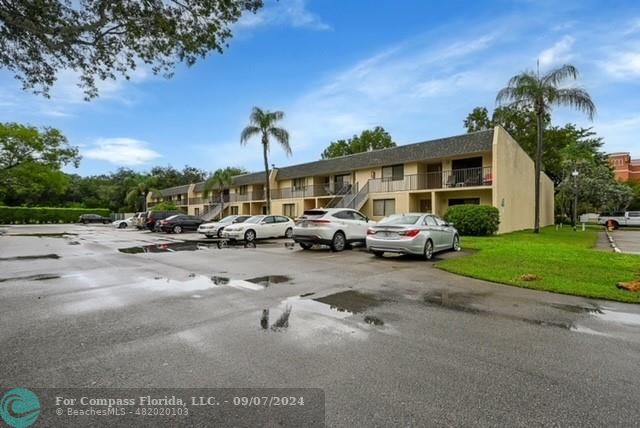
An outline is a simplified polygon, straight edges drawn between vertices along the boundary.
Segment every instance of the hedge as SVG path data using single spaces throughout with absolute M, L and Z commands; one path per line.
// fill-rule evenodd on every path
M 499 212 L 497 208 L 489 205 L 457 205 L 449 208 L 444 217 L 447 222 L 452 223 L 461 235 L 469 235 L 474 236 L 491 235 L 497 232 L 499 224 Z
M 85 214 L 96 214 L 107 217 L 111 214 L 109 209 L 99 208 L 95 209 L 87 208 L 61 208 L 39 207 L 4 207 L 0 206 L 0 224 L 17 224 L 40 223 L 73 223 L 78 221 L 80 215 Z

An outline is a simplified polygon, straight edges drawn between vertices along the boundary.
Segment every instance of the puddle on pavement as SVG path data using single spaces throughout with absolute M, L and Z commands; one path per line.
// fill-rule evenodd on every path
M 315 294 L 315 292 L 310 292 L 302 294 L 299 297 L 303 298 L 306 297 L 310 296 Z
M 128 247 L 118 249 L 119 252 L 130 254 L 157 253 L 188 251 L 194 251 L 210 249 L 231 249 L 254 248 L 265 245 L 276 245 L 272 242 L 262 242 L 257 244 L 254 242 L 229 242 L 225 240 L 200 240 L 196 241 L 188 241 L 172 242 L 148 245 Z
M 246 281 L 264 286 L 264 287 L 268 287 L 272 285 L 290 282 L 291 280 L 290 276 L 280 275 L 270 275 L 268 276 L 264 276 L 247 279 Z
M 448 290 L 433 290 L 424 294 L 423 299 L 426 304 L 435 305 L 455 310 L 473 313 L 480 313 L 479 309 L 473 307 L 473 303 L 479 299 L 489 294 L 490 293 L 458 292 L 452 292 Z
M 16 277 L 0 278 L 0 283 L 10 281 L 39 281 L 50 280 L 60 278 L 60 276 L 55 274 L 35 274 L 33 275 L 29 275 Z
M 372 307 L 380 305 L 383 301 L 374 296 L 356 291 L 351 290 L 347 291 L 341 292 L 312 300 L 329 305 L 331 309 L 334 309 L 340 312 L 359 313 L 363 312 Z
M 46 254 L 42 255 L 37 255 L 19 256 L 0 258 L 0 261 L 16 261 L 26 260 L 49 259 L 58 259 L 62 258 L 59 255 L 55 254 Z
M 567 312 L 576 313 L 604 314 L 604 313 L 600 307 L 596 306 L 589 307 L 577 305 L 559 304 L 549 304 L 553 307 Z
M 382 326 L 384 325 L 384 321 L 378 317 L 368 315 L 364 317 L 364 322 L 371 325 L 378 326 Z

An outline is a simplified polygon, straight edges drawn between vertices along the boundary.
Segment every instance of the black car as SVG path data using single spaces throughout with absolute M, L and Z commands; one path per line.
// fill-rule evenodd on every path
M 159 220 L 162 220 L 175 215 L 181 214 L 180 212 L 172 211 L 150 211 L 147 215 L 145 221 L 146 228 L 154 232 L 156 222 Z
M 181 233 L 184 231 L 196 231 L 200 225 L 204 222 L 201 218 L 189 215 L 180 214 L 172 216 L 158 222 L 160 230 L 161 230 L 167 233 Z
M 86 224 L 93 223 L 100 223 L 107 224 L 111 223 L 111 219 L 108 217 L 104 217 L 97 214 L 84 214 L 79 216 L 79 222 L 82 223 Z

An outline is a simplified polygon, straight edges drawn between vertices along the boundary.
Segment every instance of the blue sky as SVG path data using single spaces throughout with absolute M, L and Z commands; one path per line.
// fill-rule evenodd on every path
M 605 8 L 600 1 L 548 0 L 489 1 L 355 0 L 282 0 L 268 3 L 258 14 L 245 16 L 235 26 L 229 49 L 223 55 L 213 54 L 192 67 L 179 66 L 172 80 L 152 75 L 148 69 L 138 69 L 129 81 L 103 82 L 101 98 L 85 103 L 72 72 L 62 72 L 49 100 L 23 91 L 8 72 L 0 72 L 0 113 L 2 120 L 57 127 L 80 149 L 83 159 L 77 173 L 87 175 L 111 171 L 121 166 L 145 171 L 153 165 L 194 166 L 209 170 L 231 165 L 258 171 L 263 165 L 258 140 L 241 147 L 238 138 L 253 105 L 286 112 L 283 124 L 290 132 L 293 155 L 288 157 L 275 145 L 271 151 L 271 162 L 281 166 L 317 159 L 329 142 L 380 124 L 389 131 L 398 145 L 464 133 L 463 118 L 476 106 L 495 107 L 495 93 L 515 74 L 540 62 L 542 70 L 567 62 L 576 65 L 583 75 L 579 84 L 589 90 L 599 110 L 592 124 L 579 114 L 564 108 L 554 110 L 554 125 L 570 121 L 593 128 L 605 138 L 607 151 L 628 151 L 640 158 L 640 2 L 610 1 Z

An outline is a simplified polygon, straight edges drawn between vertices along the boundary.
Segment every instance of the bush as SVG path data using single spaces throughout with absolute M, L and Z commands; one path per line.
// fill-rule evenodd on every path
M 458 205 L 450 207 L 444 217 L 447 222 L 452 223 L 461 235 L 481 236 L 486 235 L 491 235 L 497 232 L 499 224 L 499 212 L 497 208 L 489 205 Z
M 18 224 L 41 223 L 72 223 L 77 222 L 80 215 L 85 214 L 98 214 L 106 217 L 110 217 L 110 210 L 101 208 L 94 209 L 88 208 L 61 208 L 39 207 L 6 207 L 0 206 L 0 224 Z
M 179 211 L 178 207 L 173 203 L 172 202 L 164 201 L 166 202 L 161 202 L 155 205 L 151 208 L 150 207 L 150 211 Z

